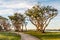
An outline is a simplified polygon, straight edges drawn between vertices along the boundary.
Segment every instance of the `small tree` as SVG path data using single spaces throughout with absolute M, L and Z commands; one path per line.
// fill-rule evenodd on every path
M 50 6 L 44 7 L 46 6 L 42 6 L 37 5 L 33 6 L 30 10 L 29 8 L 25 13 L 29 18 L 32 24 L 35 25 L 38 31 L 44 32 L 45 29 L 48 25 L 51 20 L 52 19 L 58 14 L 57 9 L 54 8 Z
M 25 18 L 22 14 L 18 13 L 16 13 L 12 16 L 9 16 L 9 17 L 11 20 L 13 25 L 15 26 L 17 32 L 18 31 L 23 31 L 23 26 Z M 22 30 L 21 28 L 22 26 Z
M 0 16 L 0 26 L 3 28 L 5 28 L 3 29 L 7 31 L 10 30 L 10 24 L 7 18 Z

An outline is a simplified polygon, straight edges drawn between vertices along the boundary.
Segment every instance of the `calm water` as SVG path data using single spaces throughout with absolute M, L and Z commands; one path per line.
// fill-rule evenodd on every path
M 56 30 L 45 30 L 45 32 L 60 32 L 60 31 Z

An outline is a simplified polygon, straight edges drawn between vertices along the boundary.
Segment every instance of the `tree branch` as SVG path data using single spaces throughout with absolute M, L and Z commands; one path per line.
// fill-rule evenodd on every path
M 45 31 L 45 29 L 48 25 L 50 22 L 52 18 L 51 17 L 45 25 L 44 29 Z
M 31 23 L 37 27 L 37 25 L 33 23 L 34 19 L 33 22 L 30 17 L 29 21 L 30 19 Z

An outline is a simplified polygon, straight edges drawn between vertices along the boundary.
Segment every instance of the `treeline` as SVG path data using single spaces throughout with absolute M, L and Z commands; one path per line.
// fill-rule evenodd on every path
M 15 14 L 11 16 L 7 16 L 9 17 L 8 21 L 9 20 L 9 18 L 12 23 L 13 26 L 14 24 L 15 30 L 16 31 L 23 31 L 23 28 L 24 26 L 27 31 L 26 24 L 28 23 L 24 22 L 27 20 L 25 20 L 27 16 L 28 17 L 30 22 L 35 26 L 37 31 L 44 32 L 45 29 L 53 18 L 56 16 L 57 16 L 58 12 L 58 10 L 50 6 L 44 6 L 36 5 L 31 8 L 25 11 L 25 14 L 24 12 L 25 15 L 22 15 L 22 13 L 13 13 Z M 6 28 L 5 27 L 4 25 L 6 24 L 6 25 L 10 24 L 9 23 L 7 20 L 8 23 L 7 24 L 4 22 L 6 19 L 7 18 L 2 17 L 4 18 L 2 18 L 4 21 L 3 20 L 4 23 L 1 24 L 1 22 L 0 22 L 1 26 L 2 24 L 5 30 L 6 29 L 7 30 L 8 28 L 8 26 L 6 26 Z M 33 26 L 32 27 L 33 29 Z

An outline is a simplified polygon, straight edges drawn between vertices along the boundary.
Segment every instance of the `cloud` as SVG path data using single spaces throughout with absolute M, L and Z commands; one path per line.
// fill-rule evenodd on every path
M 12 15 L 13 13 L 14 12 L 10 9 L 6 9 L 4 10 L 0 10 L 0 15 L 5 16 Z
M 15 12 L 19 12 L 23 13 L 26 9 L 31 8 L 33 5 L 30 4 L 25 1 L 23 3 L 23 0 L 19 1 L 21 0 L 8 0 L 10 1 L 6 0 L 0 0 L 0 15 L 5 16 L 11 15 L 15 13 Z
M 1 5 L 0 7 L 11 8 L 31 8 L 33 6 L 26 3 L 19 3 L 17 4 L 9 4 L 11 5 L 7 4 Z

